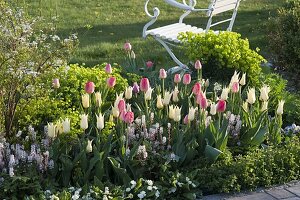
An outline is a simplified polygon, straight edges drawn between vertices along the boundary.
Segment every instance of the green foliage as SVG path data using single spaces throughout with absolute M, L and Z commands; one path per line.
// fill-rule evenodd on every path
M 213 33 L 215 32 L 210 32 L 206 34 L 196 34 L 188 32 L 181 35 L 180 38 L 184 43 L 187 49 L 186 54 L 190 60 L 195 61 L 198 59 L 203 63 L 203 73 L 205 77 L 212 77 L 213 79 L 225 81 L 229 80 L 231 76 L 235 70 L 246 72 L 251 84 L 258 84 L 258 77 L 261 71 L 260 64 L 265 61 L 263 57 L 259 55 L 256 51 L 250 49 L 249 42 L 247 39 L 242 39 L 240 34 L 232 32 L 221 32 L 218 34 Z
M 85 83 L 92 80 L 95 84 L 95 91 L 103 91 L 106 86 L 106 79 L 110 76 L 104 72 L 105 62 L 104 64 L 95 66 L 90 68 L 78 65 L 79 64 L 72 64 L 69 66 L 62 66 L 46 74 L 37 80 L 37 88 L 39 88 L 40 94 L 42 96 L 21 100 L 17 116 L 19 127 L 25 127 L 29 124 L 40 127 L 42 129 L 47 122 L 51 122 L 68 117 L 73 124 L 78 124 L 81 105 L 81 96 L 84 92 Z M 112 76 L 116 77 L 117 83 L 113 89 L 108 90 L 107 98 L 105 100 L 105 107 L 110 106 L 111 102 L 114 98 L 116 93 L 122 92 L 127 85 L 127 81 L 121 74 L 121 68 L 115 64 Z M 60 82 L 60 86 L 58 89 L 52 88 L 52 81 L 54 78 L 58 78 Z
M 275 57 L 275 62 L 277 62 L 281 67 L 285 68 L 291 72 L 296 73 L 296 75 L 300 75 L 300 69 L 299 65 L 300 61 L 300 2 L 297 0 L 288 0 L 284 6 L 284 7 L 278 9 L 276 17 L 271 19 L 269 27 L 270 36 L 269 38 L 270 48 Z

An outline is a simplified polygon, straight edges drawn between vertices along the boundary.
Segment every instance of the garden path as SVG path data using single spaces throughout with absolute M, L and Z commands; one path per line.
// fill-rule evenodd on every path
M 221 194 L 205 196 L 202 200 L 300 200 L 300 181 L 294 181 L 283 185 L 274 187 L 266 189 L 260 189 L 254 192 L 246 192 L 234 194 Z

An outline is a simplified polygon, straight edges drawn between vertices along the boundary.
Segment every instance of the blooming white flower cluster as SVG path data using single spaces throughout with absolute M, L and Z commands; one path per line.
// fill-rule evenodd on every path
M 292 134 L 300 133 L 300 126 L 295 125 L 297 124 L 292 124 L 292 125 L 285 127 L 284 130 L 285 134 L 294 133 Z
M 130 182 L 130 187 L 127 187 L 125 190 L 126 194 L 127 193 L 129 194 L 125 196 L 132 200 L 134 197 L 134 193 L 136 193 L 136 195 L 138 198 L 139 199 L 143 199 L 147 197 L 147 199 L 156 199 L 160 197 L 160 193 L 157 186 L 155 186 L 153 181 L 151 180 L 140 179 L 139 181 L 141 181 L 140 184 L 141 184 L 138 189 L 138 191 L 136 191 L 137 182 L 133 180 L 131 181 Z M 150 196 L 149 196 L 151 193 L 152 195 L 154 191 L 154 197 Z M 147 195 L 148 193 L 148 196 Z

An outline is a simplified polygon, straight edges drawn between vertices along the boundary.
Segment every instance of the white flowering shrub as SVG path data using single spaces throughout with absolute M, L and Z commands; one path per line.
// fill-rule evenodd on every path
M 0 4 L 0 65 L 0 90 L 1 120 L 1 128 L 8 137 L 12 136 L 13 130 L 17 124 L 14 120 L 17 108 L 21 99 L 26 99 L 37 96 L 37 89 L 43 86 L 35 85 L 36 77 L 41 77 L 49 68 L 66 63 L 67 59 L 74 48 L 77 44 L 77 38 L 75 34 L 65 39 L 61 39 L 59 36 L 55 35 L 55 30 L 51 24 L 47 24 L 47 27 L 42 27 L 42 19 L 31 19 L 25 14 L 21 8 L 14 9 L 9 7 L 9 6 L 5 1 L 1 1 Z

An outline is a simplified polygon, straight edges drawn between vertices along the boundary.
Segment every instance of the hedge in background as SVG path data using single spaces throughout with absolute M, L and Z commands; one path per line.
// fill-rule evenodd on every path
M 291 0 L 286 3 L 284 7 L 279 9 L 277 13 L 278 13 L 277 17 L 272 19 L 270 23 L 269 29 L 270 33 L 270 47 L 275 57 L 275 61 L 280 65 L 290 71 L 295 73 L 299 75 L 300 73 L 300 0 Z
M 222 80 L 225 81 L 230 79 L 231 75 L 235 70 L 245 72 L 247 72 L 247 75 L 252 84 L 258 84 L 258 77 L 261 71 L 260 66 L 261 62 L 265 61 L 263 57 L 258 54 L 257 51 L 251 50 L 249 46 L 249 41 L 246 39 L 242 39 L 240 34 L 232 32 L 221 32 L 218 34 L 213 33 L 215 32 L 210 32 L 206 34 L 196 34 L 189 32 L 181 35 L 180 38 L 184 43 L 186 47 L 186 54 L 190 60 L 195 61 L 199 59 L 203 63 L 205 68 L 204 72 L 204 76 L 218 80 Z

